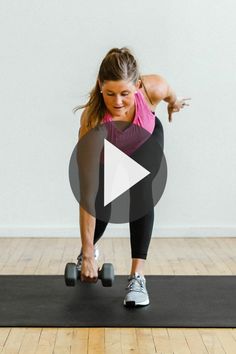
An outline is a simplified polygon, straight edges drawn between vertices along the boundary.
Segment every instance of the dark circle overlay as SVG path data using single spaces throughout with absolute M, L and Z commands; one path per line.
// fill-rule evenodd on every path
M 69 179 L 71 188 L 74 195 L 79 204 L 90 214 L 101 221 L 115 223 L 125 223 L 134 221 L 144 216 L 158 203 L 164 191 L 167 179 L 167 165 L 163 150 L 163 146 L 158 137 L 158 134 L 153 133 L 151 134 L 140 126 L 122 121 L 114 121 L 101 124 L 91 130 L 79 140 L 72 153 L 69 165 Z M 132 159 L 151 173 L 145 177 L 104 207 L 104 139 L 106 139 Z

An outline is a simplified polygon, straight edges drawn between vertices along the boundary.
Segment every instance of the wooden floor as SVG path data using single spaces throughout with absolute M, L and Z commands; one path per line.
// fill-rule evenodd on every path
M 0 328 L 0 353 L 42 354 L 53 353 L 57 354 L 76 353 L 81 354 L 86 353 L 93 354 L 97 353 L 118 354 L 134 353 L 147 354 L 157 353 L 162 354 L 208 353 L 221 354 L 236 354 L 236 328 L 228 329 L 221 328 L 217 329 L 161 328 L 30 328 Z M 186 275 L 236 275 L 236 238 L 153 238 L 150 245 L 148 258 L 145 269 L 145 274 Z M 75 261 L 81 245 L 80 239 L 70 238 L 0 238 L 0 274 L 63 274 L 66 262 Z M 129 239 L 116 238 L 116 239 L 103 238 L 99 241 L 100 255 L 100 265 L 104 262 L 113 262 L 116 274 L 127 275 L 130 269 L 130 250 Z

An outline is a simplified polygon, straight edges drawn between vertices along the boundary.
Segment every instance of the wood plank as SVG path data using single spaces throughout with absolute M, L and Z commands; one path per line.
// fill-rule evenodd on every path
M 64 274 L 66 264 L 70 262 L 77 263 L 77 256 L 79 255 L 81 246 L 80 243 L 80 239 L 78 238 L 75 243 L 75 240 L 67 239 L 65 240 L 63 252 L 61 256 L 61 259 L 58 260 L 58 267 L 57 274 Z
M 170 343 L 171 347 L 173 352 L 175 352 L 183 354 L 191 354 L 188 344 L 188 343 L 184 335 L 182 328 L 168 328 L 167 330 L 169 335 Z M 177 348 L 179 349 L 176 349 Z
M 1 271 L 1 274 L 21 274 L 22 269 L 17 269 L 16 265 L 22 255 L 27 247 L 29 246 L 30 242 L 30 238 L 24 238 L 20 239 L 14 239 L 11 245 L 10 254 L 8 258 Z
M 54 354 L 54 347 L 52 346 L 48 346 L 38 345 L 35 352 L 33 353 L 36 354 Z
M 236 352 L 236 341 L 233 335 L 231 330 L 223 328 L 217 328 L 216 330 L 215 328 L 215 333 L 216 333 L 219 340 L 222 346 L 222 347 L 227 354 L 235 354 Z
M 122 354 L 127 354 L 132 352 L 134 354 L 141 354 L 138 348 L 138 344 L 136 335 L 136 331 L 135 328 L 120 328 L 121 340 L 121 342 Z
M 178 255 L 178 246 L 176 250 L 176 248 L 174 248 L 173 244 L 175 240 L 170 238 L 170 239 L 167 240 L 166 245 L 166 256 L 170 263 L 172 267 L 174 276 L 175 275 L 186 275 L 186 270 L 183 266 L 179 260 Z M 176 246 L 179 244 L 175 243 L 175 247 Z
M 199 332 L 201 336 L 205 346 L 207 349 L 208 353 L 213 354 L 224 354 L 226 353 L 222 345 L 217 336 L 217 334 L 215 330 L 210 328 L 202 328 L 197 331 Z
M 19 353 L 20 348 L 25 334 L 26 330 L 25 328 L 12 328 L 8 336 L 4 346 L 2 350 L 2 353 L 7 354 L 12 354 Z
M 116 270 L 117 274 L 122 275 L 127 275 L 130 269 L 130 264 L 127 264 L 127 242 L 124 242 L 124 240 L 120 239 L 120 242 L 113 242 L 116 244 L 113 246 L 114 252 L 114 261 L 116 265 Z
M 212 250 L 212 248 L 214 244 L 213 241 L 215 240 L 211 240 L 203 239 L 200 245 L 200 246 L 202 250 L 207 256 L 211 263 L 209 267 L 208 266 L 209 274 L 214 275 L 227 275 L 232 274 L 229 268 L 225 266 L 225 265 L 218 256 L 217 258 L 216 256 Z M 199 243 L 199 240 L 195 241 Z
M 11 329 L 12 328 L 6 328 L 2 327 L 1 329 L 0 327 L 0 347 L 2 347 L 3 348 L 10 333 Z
M 43 240 L 39 238 L 31 240 L 31 241 L 18 261 L 16 266 L 19 271 L 21 268 L 21 274 L 27 275 L 28 274 L 34 274 L 39 262 L 43 252 L 42 242 Z M 34 252 L 31 252 L 33 248 Z
M 105 346 L 105 329 L 103 328 L 91 328 L 89 329 L 88 346 L 88 354 L 104 354 Z
M 65 239 L 61 239 L 64 241 L 63 242 L 59 241 L 61 240 L 55 239 L 54 247 L 53 248 L 53 252 L 51 253 L 51 257 L 48 267 L 47 273 L 50 274 L 58 274 L 62 259 L 64 251 L 65 245 Z
M 199 353 L 203 354 L 207 354 L 208 352 L 208 351 L 198 330 L 197 330 L 190 328 L 184 328 L 183 331 L 185 337 L 191 354 L 199 354 Z
M 168 328 L 152 328 L 153 341 L 154 341 L 156 352 L 159 354 L 164 354 L 162 353 L 169 354 L 173 354 L 173 348 L 172 350 L 171 340 L 169 336 Z M 174 349 L 177 350 L 177 348 Z
M 120 328 L 105 328 L 105 353 L 110 354 L 117 354 L 122 353 L 121 336 Z
M 88 345 L 89 329 L 87 328 L 76 328 L 73 330 L 73 334 L 71 344 L 71 354 L 87 354 L 88 352 Z
M 46 346 L 50 347 L 54 347 L 57 335 L 58 328 L 42 328 L 42 330 L 40 336 L 38 345 L 46 347 Z
M 1 248 L 0 259 L 0 272 L 1 272 L 6 263 L 9 258 L 11 250 L 11 244 L 12 240 L 9 238 L 1 238 L 0 243 Z M 20 241 L 22 240 L 18 239 L 18 243 L 22 242 Z
M 44 240 L 44 249 L 37 266 L 35 269 L 34 274 L 36 275 L 40 275 L 49 274 L 48 271 L 50 262 L 53 256 L 53 251 L 55 243 L 55 238 L 48 238 Z
M 26 328 L 25 330 L 25 334 L 22 341 L 19 352 L 19 354 L 30 354 L 35 353 L 37 348 L 41 332 L 42 329 L 40 328 Z
M 73 328 L 58 328 L 55 341 L 54 349 L 54 353 L 58 354 L 62 354 L 62 353 L 66 354 L 70 354 L 72 338 L 73 336 Z
M 138 347 L 139 352 L 143 354 L 151 354 L 156 353 L 155 343 L 153 339 L 152 332 L 151 328 L 137 328 L 136 331 L 136 335 L 137 339 Z

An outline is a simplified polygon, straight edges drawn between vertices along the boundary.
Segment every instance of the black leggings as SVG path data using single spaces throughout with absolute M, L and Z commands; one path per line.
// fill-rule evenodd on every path
M 144 216 L 140 218 L 129 223 L 130 234 L 131 254 L 132 258 L 146 259 L 151 238 L 153 228 L 154 216 L 154 207 L 152 207 L 148 213 Z M 164 139 L 163 128 L 161 123 L 159 119 L 155 116 L 155 126 L 154 130 L 152 134 L 158 141 L 163 150 L 164 144 Z M 108 222 L 102 221 L 96 218 L 96 223 L 94 235 L 94 245 L 101 238 L 107 226 Z
M 132 258 L 137 258 L 146 259 L 149 245 L 153 228 L 154 214 L 154 207 L 150 212 L 143 217 L 129 223 L 130 228 L 130 232 L 131 254 Z M 100 220 L 96 218 L 96 223 L 94 237 L 94 244 L 100 239 L 104 232 L 108 223 Z

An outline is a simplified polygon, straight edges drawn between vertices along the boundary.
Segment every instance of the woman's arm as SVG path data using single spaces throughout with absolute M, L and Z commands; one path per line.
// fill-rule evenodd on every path
M 80 205 L 80 230 L 82 245 L 82 252 L 83 256 L 81 272 L 81 280 L 88 282 L 96 282 L 98 275 L 98 267 L 95 261 L 94 256 L 94 237 L 95 225 L 96 221 L 94 217 L 90 214 Z M 87 134 L 90 129 L 87 126 L 87 119 L 86 108 L 81 115 L 81 122 L 80 120 L 81 125 L 79 131 L 79 137 L 78 135 L 79 140 L 85 135 Z
M 80 207 L 80 229 L 82 245 L 83 255 L 84 258 L 88 257 L 89 258 L 94 258 L 94 247 L 93 243 L 94 239 L 95 221 L 95 217 L 90 214 L 81 206 Z M 79 140 L 86 134 L 87 134 L 89 130 L 87 127 L 87 123 L 86 108 L 81 115 L 81 120 L 80 122 L 81 124 L 79 132 Z
M 90 214 L 81 206 L 80 207 L 80 227 L 81 239 L 82 243 L 83 257 L 94 257 L 94 247 L 93 243 L 94 239 L 95 221 L 95 217 Z
M 87 134 L 90 129 L 87 126 L 87 109 L 85 108 L 82 113 L 81 115 L 80 122 L 80 127 L 78 136 L 78 140 L 82 138 L 85 134 Z
M 166 79 L 159 75 L 147 75 L 143 77 L 145 86 L 146 86 L 154 106 L 155 105 L 156 106 L 159 102 L 163 100 L 168 103 L 167 109 L 168 111 L 168 118 L 170 123 L 172 120 L 172 114 L 173 112 L 177 112 L 186 105 L 190 105 L 185 102 L 185 101 L 191 99 L 189 98 L 184 98 L 180 100 L 178 100 L 175 92 L 166 80 Z

